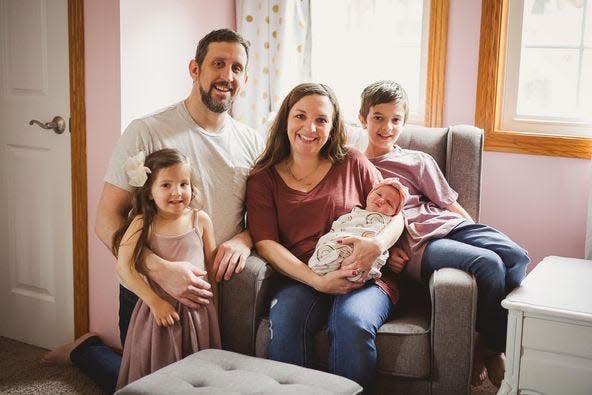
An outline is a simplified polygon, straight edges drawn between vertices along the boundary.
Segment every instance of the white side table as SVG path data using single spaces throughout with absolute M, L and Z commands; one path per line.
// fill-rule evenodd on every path
M 506 373 L 498 394 L 592 394 L 592 261 L 579 259 L 551 256 L 545 258 L 530 272 L 521 285 L 509 294 L 502 302 L 502 306 L 509 310 L 506 355 Z

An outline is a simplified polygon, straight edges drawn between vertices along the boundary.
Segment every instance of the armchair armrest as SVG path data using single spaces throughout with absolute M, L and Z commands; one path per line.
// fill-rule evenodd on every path
M 449 128 L 447 147 L 445 175 L 449 183 L 459 194 L 459 202 L 473 218 L 477 222 L 479 221 L 480 207 L 481 184 L 483 151 L 483 130 L 470 125 L 456 125 Z
M 270 279 L 274 272 L 271 266 L 256 254 L 251 254 L 247 259 L 244 270 L 238 275 L 233 275 L 231 279 L 220 284 L 220 325 L 223 348 L 229 350 L 253 356 L 255 352 L 255 338 L 258 321 L 262 314 L 267 310 L 271 283 Z
M 432 305 L 432 357 L 431 363 L 432 385 L 432 394 L 469 394 L 473 354 L 476 309 L 477 303 L 477 284 L 472 276 L 460 270 L 449 268 L 444 268 L 434 272 L 430 280 L 429 286 Z

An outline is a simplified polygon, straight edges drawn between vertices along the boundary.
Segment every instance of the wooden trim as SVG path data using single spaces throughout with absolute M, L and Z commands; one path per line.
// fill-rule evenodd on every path
M 485 138 L 484 149 L 488 151 L 509 152 L 515 153 L 592 159 L 592 138 L 559 136 L 529 133 L 501 129 L 501 100 L 505 55 L 505 41 L 508 0 L 483 0 L 482 8 L 480 47 L 475 124 L 485 130 Z
M 432 0 L 430 3 L 430 13 L 427 74 L 426 87 L 425 120 L 424 125 L 430 127 L 442 127 L 443 121 L 444 97 L 446 63 L 448 20 L 449 4 L 448 0 Z
M 73 244 L 74 304 L 74 314 L 75 336 L 76 338 L 89 331 L 88 286 L 88 234 L 87 201 L 86 131 L 84 37 L 83 0 L 68 0 L 69 63 L 70 91 L 70 106 L 71 120 L 70 124 L 71 142 L 72 214 Z

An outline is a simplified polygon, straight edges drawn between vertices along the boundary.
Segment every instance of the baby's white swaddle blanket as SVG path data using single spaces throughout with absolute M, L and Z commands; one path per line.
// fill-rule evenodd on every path
M 331 230 L 320 238 L 313 254 L 308 263 L 309 267 L 315 272 L 319 274 L 324 274 L 339 269 L 344 259 L 351 254 L 352 250 L 350 245 L 337 243 L 337 241 L 349 236 L 373 237 L 388 224 L 392 217 L 380 213 L 367 211 L 367 210 L 355 207 L 350 213 L 341 216 L 333 222 Z M 381 277 L 380 269 L 384 266 L 388 258 L 388 251 L 384 251 L 376 260 L 373 264 L 368 277 L 373 279 Z M 352 281 L 358 281 L 362 274 L 348 278 Z

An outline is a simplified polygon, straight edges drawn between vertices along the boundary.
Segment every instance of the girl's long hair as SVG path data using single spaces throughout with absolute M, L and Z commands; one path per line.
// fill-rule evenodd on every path
M 148 247 L 148 240 L 150 236 L 151 227 L 157 212 L 157 208 L 152 197 L 151 192 L 154 181 L 157 177 L 159 170 L 180 164 L 185 165 L 190 165 L 188 158 L 175 149 L 165 148 L 156 151 L 148 155 L 145 159 L 144 166 L 150 169 L 147 180 L 142 187 L 135 187 L 132 191 L 132 207 L 127 219 L 121 227 L 114 233 L 112 243 L 112 252 L 117 258 L 120 245 L 124 242 L 123 238 L 127 230 L 132 222 L 137 216 L 141 216 L 143 223 L 139 238 L 134 249 L 131 263 L 139 273 L 146 274 L 147 270 L 142 256 L 144 249 Z M 191 188 L 192 192 L 191 201 L 199 197 L 193 173 L 191 171 Z
M 339 105 L 335 95 L 331 88 L 324 84 L 312 83 L 303 83 L 296 86 L 284 99 L 270 129 L 268 138 L 265 149 L 258 159 L 251 174 L 255 174 L 261 171 L 276 165 L 289 156 L 290 152 L 290 144 L 287 132 L 287 128 L 289 113 L 293 106 L 305 96 L 314 95 L 319 95 L 327 97 L 333 106 L 333 115 L 331 131 L 328 140 L 322 148 L 320 152 L 321 157 L 329 159 L 333 163 L 341 162 L 347 153 L 345 127 Z

